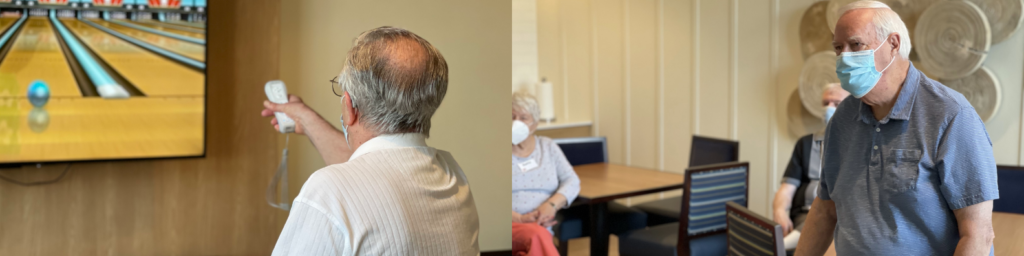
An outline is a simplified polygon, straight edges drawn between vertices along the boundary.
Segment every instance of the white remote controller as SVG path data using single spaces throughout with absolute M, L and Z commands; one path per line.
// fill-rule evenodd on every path
M 269 101 L 278 104 L 283 104 L 288 103 L 288 96 L 285 85 L 281 80 L 274 80 L 266 83 L 265 86 L 265 91 Z M 292 133 L 295 129 L 295 122 L 284 113 L 280 112 L 275 112 L 275 116 L 278 122 L 279 132 L 284 133 Z

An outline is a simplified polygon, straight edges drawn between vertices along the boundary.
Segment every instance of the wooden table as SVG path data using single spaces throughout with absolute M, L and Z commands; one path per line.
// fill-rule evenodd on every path
M 573 166 L 580 180 L 580 192 L 575 204 L 589 204 L 590 212 L 590 254 L 596 256 L 608 256 L 609 240 L 609 231 L 606 224 L 608 202 L 617 199 L 683 188 L 684 176 L 680 174 L 606 163 L 599 163 Z
M 992 218 L 992 223 L 995 235 L 994 244 L 995 255 L 1024 255 L 1024 243 L 1020 243 L 1024 240 L 1024 214 L 1020 214 L 999 212 L 994 212 Z

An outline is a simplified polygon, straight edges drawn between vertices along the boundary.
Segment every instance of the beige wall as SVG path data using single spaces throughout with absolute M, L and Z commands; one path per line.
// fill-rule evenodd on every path
M 328 80 L 339 73 L 342 63 L 354 37 L 366 30 L 386 25 L 406 28 L 425 38 L 441 51 L 449 66 L 449 86 L 445 100 L 434 117 L 429 145 L 452 152 L 468 177 L 480 217 L 480 248 L 484 251 L 511 249 L 511 229 L 508 218 L 511 207 L 510 178 L 507 174 L 508 138 L 508 107 L 511 101 L 508 87 L 511 65 L 511 10 L 508 2 L 500 1 L 456 0 L 422 1 L 409 0 L 379 1 L 308 1 L 283 2 L 281 18 L 281 78 L 289 85 L 289 92 L 300 96 L 327 120 L 336 121 L 341 113 L 339 100 L 331 93 Z M 296 195 L 307 177 L 325 164 L 305 137 L 292 138 L 290 172 L 291 196 Z
M 803 62 L 799 47 L 798 28 L 803 12 L 816 0 L 774 0 L 768 1 L 722 0 L 537 0 L 539 75 L 554 82 L 556 113 L 562 118 L 593 121 L 592 134 L 609 138 L 609 155 L 612 162 L 677 172 L 682 172 L 688 164 L 690 138 L 693 134 L 738 140 L 741 146 L 740 159 L 751 163 L 750 208 L 762 214 L 769 214 L 770 202 L 797 139 L 805 133 L 820 128 L 820 123 L 790 124 L 790 117 L 810 114 L 792 111 L 792 103 L 800 104 L 795 92 Z M 996 117 L 986 124 L 994 145 L 997 161 L 1001 164 L 1020 164 L 1024 155 L 1021 124 L 1021 71 L 1024 67 L 1024 33 L 1017 33 L 1013 38 L 992 48 L 986 64 L 1002 81 L 1002 105 Z M 652 199 L 635 198 L 628 203 Z

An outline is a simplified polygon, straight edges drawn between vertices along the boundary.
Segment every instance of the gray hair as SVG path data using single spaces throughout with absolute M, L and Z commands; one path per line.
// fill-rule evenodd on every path
M 354 46 L 349 52 L 343 69 L 339 77 L 342 89 L 348 93 L 353 106 L 359 114 L 359 120 L 366 123 L 369 129 L 378 135 L 414 132 L 429 136 L 430 122 L 432 116 L 440 105 L 446 93 L 448 78 L 448 70 L 446 62 L 440 52 L 424 39 L 413 33 L 404 29 L 385 26 L 367 31 L 355 39 Z
M 535 97 L 527 92 L 518 92 L 513 94 L 512 101 L 513 105 L 513 110 L 519 109 L 517 110 L 525 111 L 531 115 L 535 124 L 539 121 L 540 112 L 538 103 Z
M 898 50 L 899 54 L 903 59 L 908 60 L 912 48 L 908 30 L 906 26 L 897 13 L 892 10 L 889 6 L 881 2 L 875 1 L 856 1 L 842 7 L 839 11 L 840 14 L 844 14 L 849 11 L 857 9 L 874 9 L 874 14 L 872 18 L 872 22 L 876 29 L 877 39 L 880 43 L 884 43 L 889 34 L 896 32 L 900 37 L 900 47 Z

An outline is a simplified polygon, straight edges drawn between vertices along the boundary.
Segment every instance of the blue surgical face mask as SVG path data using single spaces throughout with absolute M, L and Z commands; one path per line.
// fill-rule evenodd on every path
M 888 65 L 881 71 L 877 71 L 875 67 L 874 53 L 885 44 L 886 40 L 875 49 L 853 52 L 844 52 L 837 58 L 836 67 L 836 72 L 843 89 L 851 93 L 854 97 L 859 99 L 865 95 L 876 85 L 884 71 L 894 62 L 895 55 Z
M 833 116 L 836 110 L 836 107 L 831 106 L 827 106 L 826 108 L 825 106 L 824 118 L 824 122 L 826 125 Z
M 346 145 L 351 149 L 351 145 L 350 145 L 348 136 L 347 127 L 345 124 L 344 118 L 344 114 L 342 114 L 341 116 L 340 114 L 341 128 L 341 129 L 344 135 L 346 141 Z M 343 101 L 344 97 L 343 95 L 341 102 L 342 100 L 342 104 L 344 105 Z M 353 109 L 354 107 L 354 101 L 353 103 Z M 350 99 L 351 101 L 351 96 Z

